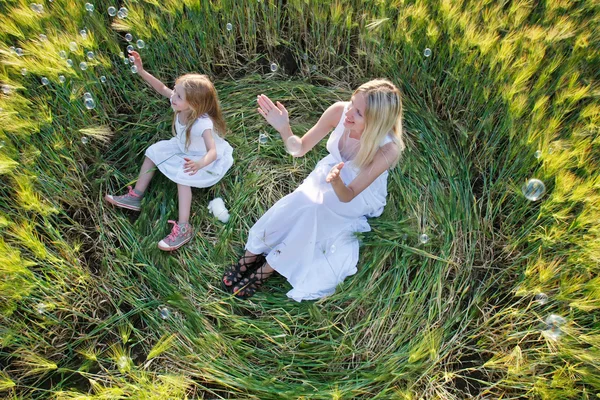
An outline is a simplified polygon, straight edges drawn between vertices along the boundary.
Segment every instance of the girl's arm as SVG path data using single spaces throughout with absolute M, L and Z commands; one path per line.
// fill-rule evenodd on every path
M 340 172 L 345 163 L 340 163 L 333 167 L 326 178 L 326 182 L 331 183 L 334 190 L 337 196 L 340 201 L 346 203 L 351 201 L 365 189 L 378 177 L 394 163 L 399 156 L 399 147 L 394 143 L 388 143 L 380 148 L 377 152 L 373 161 L 368 166 L 364 167 L 355 179 L 346 186 L 340 177 Z
M 337 102 L 328 108 L 323 114 L 315 125 L 300 139 L 301 145 L 301 150 L 293 155 L 296 157 L 301 157 L 309 151 L 333 129 L 336 127 L 342 115 L 345 105 L 343 102 Z M 273 128 L 275 128 L 280 134 L 285 144 L 293 134 L 289 122 L 289 118 L 288 113 L 284 106 L 278 101 L 276 106 L 266 95 L 258 95 L 257 100 L 259 107 L 257 110 Z
M 200 159 L 195 161 L 188 158 L 184 157 L 185 162 L 184 167 L 184 172 L 194 175 L 201 169 L 215 161 L 217 157 L 216 145 L 215 144 L 211 129 L 205 129 L 202 134 L 207 152 L 204 157 Z
M 138 74 L 148 83 L 160 94 L 166 97 L 171 98 L 172 90 L 165 85 L 158 79 L 146 71 L 144 70 L 142 61 L 139 53 L 135 51 L 131 51 L 130 53 L 134 58 L 134 64 L 137 68 Z

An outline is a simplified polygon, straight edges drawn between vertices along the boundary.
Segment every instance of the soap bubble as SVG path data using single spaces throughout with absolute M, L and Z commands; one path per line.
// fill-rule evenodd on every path
M 101 82 L 104 83 L 106 82 L 107 78 L 105 76 L 101 76 L 100 79 Z
M 311 70 L 314 72 L 318 71 L 317 70 L 317 65 L 312 65 Z
M 4 140 L 0 140 L 0 149 L 4 147 L 5 147 L 6 143 Z M 1 112 L 3 110 L 1 109 L 0 109 Z
M 134 63 L 135 62 L 135 58 L 133 56 L 129 56 L 128 59 L 131 63 Z
M 566 323 L 566 319 L 556 314 L 552 314 L 547 317 L 545 321 L 546 325 L 546 330 L 543 331 L 543 333 L 547 338 L 557 341 L 563 334 L 561 327 Z
M 145 47 L 145 43 L 142 39 L 138 39 L 140 40 L 137 40 L 136 45 L 139 49 L 141 49 Z
M 44 85 L 48 85 L 49 83 L 49 82 L 48 78 L 44 77 L 41 78 L 41 83 Z
M 107 11 L 109 15 L 109 16 L 113 16 L 114 17 L 117 13 L 117 9 L 113 6 L 109 6 L 111 7 L 108 7 Z
M 6 85 L 2 85 L 2 91 L 5 95 L 9 95 L 11 92 L 11 88 L 10 86 L 5 84 Z
M 89 60 L 94 59 L 95 55 L 92 51 L 88 51 L 86 55 Z
M 47 35 L 43 34 L 40 34 L 39 37 L 40 41 L 45 42 L 47 41 Z
M 86 11 L 90 12 L 91 14 L 94 10 L 94 5 L 90 3 L 86 3 L 85 6 Z
M 62 51 L 58 51 L 60 52 L 58 53 L 60 58 L 62 59 L 66 59 L 67 55 L 65 51 L 64 50 L 60 50 Z
M 15 46 L 10 46 L 10 48 L 9 48 L 11 53 L 14 53 L 12 54 L 16 53 L 16 49 Z
M 81 138 L 82 145 L 83 144 L 85 145 L 88 144 L 89 140 L 88 137 L 85 136 Z
M 126 47 L 128 53 L 130 53 L 135 50 L 134 49 L 133 45 L 128 45 L 127 48 Z
M 275 63 L 271 63 L 270 68 L 272 72 L 276 72 L 278 68 L 277 64 Z
M 120 52 L 119 55 L 122 59 L 123 58 L 125 57 L 124 52 Z
M 17 48 L 16 47 L 15 52 L 18 56 L 23 56 L 24 53 L 22 49 L 21 48 Z
M 58 77 L 60 82 L 63 83 L 65 83 L 66 79 L 64 75 L 59 75 L 59 77 Z
M 531 201 L 535 201 L 541 198 L 545 194 L 546 188 L 543 182 L 538 179 L 529 179 L 522 187 L 522 193 L 527 199 Z
M 287 151 L 293 156 L 300 154 L 302 148 L 302 144 L 301 139 L 297 136 L 293 135 L 287 139 L 286 144 Z
M 545 321 L 548 328 L 559 328 L 566 323 L 566 319 L 561 316 L 554 314 L 552 314 L 547 317 Z
M 30 6 L 30 7 L 34 12 L 38 13 L 42 13 L 44 10 L 44 8 L 42 4 L 31 3 Z
M 87 63 L 82 61 L 83 62 L 80 62 L 79 66 L 82 71 L 85 71 L 88 67 Z
M 48 307 L 47 306 L 46 304 L 42 303 L 38 303 L 35 308 L 36 308 L 36 312 L 39 314 L 42 314 L 46 312 Z
M 537 160 L 538 159 L 540 158 L 542 154 L 541 150 L 537 150 L 534 154 L 534 156 Z
M 539 303 L 541 305 L 543 305 L 547 303 L 549 298 L 547 297 L 549 296 L 542 292 L 539 293 L 535 295 L 535 301 Z
M 231 31 L 233 27 L 231 23 L 227 23 L 226 26 L 227 31 Z
M 123 355 L 119 357 L 116 363 L 119 370 L 121 371 L 125 371 L 129 370 L 130 359 L 128 356 L 124 355 Z
M 77 43 L 75 42 L 70 42 L 69 47 L 71 51 L 77 51 L 78 47 Z
M 129 59 L 128 58 L 124 58 L 123 60 L 126 65 L 130 64 L 129 63 Z
M 424 56 L 426 57 L 430 57 L 432 52 L 431 49 L 427 48 L 424 51 Z
M 335 245 L 331 245 L 330 250 L 331 253 L 335 253 L 336 249 L 336 246 Z
M 85 92 L 83 96 L 85 100 L 86 99 L 92 98 L 92 96 L 90 92 Z
M 81 31 L 79 32 L 83 39 L 86 39 L 87 37 L 87 33 L 86 29 L 81 29 L 83 30 L 79 30 Z
M 86 98 L 84 101 L 85 107 L 89 110 L 94 109 L 96 105 L 94 100 L 92 99 L 94 98 Z
M 133 65 L 131 67 L 131 72 L 135 74 L 139 71 L 138 70 L 137 66 Z
M 424 233 L 419 236 L 419 241 L 423 244 L 424 244 L 428 243 L 430 239 L 428 235 Z
M 262 145 L 263 144 L 267 143 L 268 139 L 268 136 L 264 133 L 260 133 L 259 137 L 259 141 Z
M 128 12 L 127 8 L 123 7 L 121 7 L 118 12 L 117 14 L 118 18 L 123 19 L 127 17 L 128 16 Z
M 67 59 L 67 61 L 66 62 L 69 67 L 72 67 L 74 64 L 72 60 L 71 59 Z
M 22 68 L 21 71 L 21 75 L 25 76 L 27 73 L 28 72 L 26 68 Z
M 306 61 L 308 60 L 308 55 L 309 54 L 305 53 L 303 55 L 303 60 Z
M 124 37 L 127 42 L 131 42 L 133 38 L 132 34 L 130 33 L 126 33 Z
M 161 318 L 164 320 L 168 319 L 169 318 L 171 313 L 168 307 L 163 305 L 162 305 L 157 308 L 157 309 Z

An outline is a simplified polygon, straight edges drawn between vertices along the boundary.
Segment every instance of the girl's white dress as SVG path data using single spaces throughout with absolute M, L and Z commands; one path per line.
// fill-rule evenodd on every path
M 190 144 L 186 150 L 185 146 L 186 138 L 185 125 L 181 124 L 177 115 L 175 126 L 177 135 L 169 140 L 165 140 L 155 143 L 147 149 L 145 155 L 153 161 L 160 171 L 172 181 L 183 185 L 200 188 L 209 187 L 220 181 L 225 174 L 233 164 L 233 150 L 229 143 L 219 136 L 214 129 L 212 120 L 205 114 L 197 119 L 192 126 Z M 217 152 L 217 159 L 210 164 L 201 169 L 194 175 L 184 172 L 185 157 L 195 160 L 202 158 L 207 152 L 202 134 L 207 129 L 211 129 Z
M 294 288 L 286 294 L 295 301 L 317 299 L 334 293 L 336 286 L 348 276 L 355 274 L 359 255 L 359 243 L 355 233 L 371 231 L 366 218 L 380 216 L 386 203 L 388 170 L 384 172 L 368 187 L 351 201 L 345 204 L 339 200 L 332 187 L 325 179 L 333 166 L 340 162 L 346 162 L 340 174 L 346 186 L 360 173 L 351 160 L 358 152 L 359 141 L 349 137 L 343 125 L 348 103 L 337 126 L 327 141 L 327 149 L 330 154 L 321 160 L 310 174 L 297 189 L 274 204 L 255 224 L 250 230 L 246 249 L 255 254 L 267 253 L 267 263 L 287 279 Z M 388 134 L 380 146 L 393 140 Z

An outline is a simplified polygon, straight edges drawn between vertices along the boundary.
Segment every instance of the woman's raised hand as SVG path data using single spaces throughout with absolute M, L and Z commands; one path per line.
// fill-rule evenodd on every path
M 142 62 L 141 57 L 137 51 L 132 51 L 128 53 L 134 57 L 134 65 L 137 67 L 138 73 L 142 71 L 143 71 L 143 66 Z
M 279 102 L 276 103 L 276 106 L 266 95 L 262 95 L 257 96 L 257 102 L 259 106 L 257 110 L 265 119 L 268 123 L 280 133 L 286 129 L 289 125 L 289 119 L 288 112 L 283 105 Z

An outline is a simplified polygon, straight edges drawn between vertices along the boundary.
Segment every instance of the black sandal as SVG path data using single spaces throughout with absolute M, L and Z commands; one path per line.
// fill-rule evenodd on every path
M 253 296 L 256 292 L 257 289 L 261 287 L 264 282 L 271 276 L 273 272 L 268 273 L 257 270 L 255 271 L 249 276 L 241 280 L 236 286 L 240 287 L 239 291 L 234 291 L 234 296 L 241 299 L 246 299 Z
M 256 255 L 256 257 L 254 261 L 247 263 L 245 259 L 252 258 L 244 255 L 241 258 L 242 262 L 241 264 L 239 260 L 236 265 L 232 265 L 230 268 L 225 271 L 221 280 L 221 284 L 225 291 L 231 292 L 237 283 L 248 273 L 254 272 L 257 269 L 263 265 L 267 258 L 262 254 Z M 225 280 L 229 281 L 230 285 L 226 284 Z

